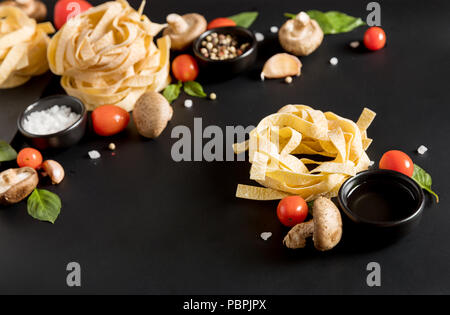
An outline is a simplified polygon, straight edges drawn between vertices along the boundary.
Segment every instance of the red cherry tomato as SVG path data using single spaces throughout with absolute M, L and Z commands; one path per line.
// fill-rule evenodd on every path
M 299 196 L 289 196 L 282 199 L 278 205 L 277 210 L 277 215 L 281 223 L 286 226 L 291 227 L 295 226 L 295 225 L 303 222 L 306 218 L 308 214 L 308 208 L 307 204 L 303 198 Z
M 92 118 L 93 126 L 95 133 L 101 136 L 110 136 L 118 133 L 125 129 L 129 122 L 130 116 L 128 112 L 122 108 L 118 106 L 112 105 L 104 105 L 96 108 L 92 113 Z
M 174 77 L 178 80 L 183 82 L 190 81 L 194 81 L 197 77 L 199 72 L 198 65 L 195 59 L 191 55 L 183 54 L 178 56 L 173 60 L 172 65 L 172 70 Z
M 207 28 L 208 30 L 211 29 L 215 28 L 232 26 L 236 26 L 236 23 L 232 20 L 228 18 L 216 18 L 208 23 Z
M 382 28 L 374 26 L 375 27 L 371 27 L 365 32 L 363 40 L 364 44 L 365 45 L 367 49 L 375 51 L 380 49 L 384 47 L 386 42 L 386 35 Z
M 59 0 L 56 4 L 54 8 L 54 24 L 57 29 L 59 29 L 65 24 L 67 20 L 87 10 L 93 6 L 90 3 L 84 0 Z
M 379 163 L 379 168 L 384 169 L 396 171 L 404 174 L 410 177 L 413 175 L 414 169 L 414 165 L 411 159 L 408 155 L 401 151 L 396 150 L 392 150 L 386 152 L 382 157 Z
M 17 158 L 17 163 L 19 167 L 30 167 L 34 169 L 38 169 L 41 165 L 43 160 L 41 153 L 37 150 L 32 148 L 24 148 L 18 153 Z

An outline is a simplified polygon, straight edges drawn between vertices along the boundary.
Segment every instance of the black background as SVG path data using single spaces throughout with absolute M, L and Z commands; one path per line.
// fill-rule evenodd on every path
M 281 51 L 274 34 L 269 30 L 272 25 L 281 26 L 285 19 L 283 13 L 310 9 L 337 10 L 365 18 L 367 1 L 189 1 L 154 0 L 147 4 L 145 11 L 154 22 L 162 22 L 168 13 L 200 12 L 210 19 L 250 10 L 259 10 L 260 16 L 251 29 L 264 33 L 267 39 L 261 44 L 259 61 L 249 73 L 225 82 L 211 83 L 200 79 L 208 92 L 215 91 L 219 98 L 215 101 L 195 99 L 193 109 L 183 108 L 184 96 L 174 103 L 174 118 L 158 140 L 145 140 L 138 136 L 132 123 L 124 133 L 107 139 L 96 136 L 90 131 L 80 144 L 62 152 L 46 152 L 44 157 L 59 160 L 65 168 L 68 177 L 58 186 L 41 185 L 59 194 L 63 203 L 62 213 L 54 225 L 36 221 L 27 214 L 25 202 L 0 210 L 0 293 L 133 293 L 156 294 L 218 294 L 413 293 L 450 293 L 449 248 L 448 159 L 449 112 L 448 105 L 450 29 L 448 16 L 450 1 L 381 1 L 383 27 L 389 40 L 383 50 L 372 53 L 348 47 L 349 42 L 362 39 L 365 26 L 346 34 L 327 36 L 318 50 L 310 56 L 302 58 L 302 75 L 289 85 L 278 80 L 261 82 L 258 75 L 262 64 L 270 55 Z M 321 254 L 310 247 L 304 250 L 289 251 L 280 244 L 288 229 L 281 227 L 276 217 L 276 202 L 260 202 L 235 199 L 234 195 L 237 183 L 249 183 L 249 162 L 172 162 L 170 151 L 175 140 L 170 137 L 171 129 L 184 124 L 193 130 L 193 117 L 202 117 L 204 126 L 251 125 L 289 103 L 306 104 L 356 120 L 365 105 L 378 113 L 368 132 L 374 142 L 367 153 L 376 162 L 387 149 L 399 149 L 406 152 L 433 176 L 433 186 L 442 199 L 438 205 L 427 195 L 427 205 L 420 227 L 400 241 L 387 247 L 353 246 L 346 238 L 332 251 Z M 15 132 L 15 120 L 20 110 L 34 99 L 60 91 L 57 78 L 48 74 L 34 79 L 22 87 L 0 92 L 1 138 L 11 140 Z M 72 261 L 80 262 L 82 270 L 82 288 L 69 288 L 66 284 L 66 265 Z M 382 270 L 382 287 L 370 289 L 366 284 L 366 265 L 372 261 L 380 263 Z M 96 161 L 89 160 L 87 152 L 94 149 L 100 151 L 103 157 Z M 420 157 L 415 151 L 423 143 L 430 150 Z M 116 142 L 117 148 L 115 157 L 107 149 L 108 142 Z M 265 242 L 258 236 L 265 231 L 273 232 L 272 238 Z M 331 66 L 328 62 L 335 55 L 339 60 L 338 66 Z M 47 1 L 50 10 L 54 2 Z M 138 0 L 131 4 L 137 9 Z M 14 143 L 21 144 L 19 137 Z

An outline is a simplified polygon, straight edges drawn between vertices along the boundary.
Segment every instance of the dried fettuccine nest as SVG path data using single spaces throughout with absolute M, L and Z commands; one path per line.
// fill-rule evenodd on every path
M 47 47 L 50 40 L 47 34 L 55 32 L 53 27 L 50 22 L 37 24 L 35 20 L 28 17 L 25 12 L 16 7 L 10 6 L 0 6 L 0 88 L 4 89 L 19 86 L 28 81 L 31 77 L 45 73 L 49 68 L 46 56 Z
M 159 39 L 156 46 L 152 39 L 166 26 L 150 22 L 149 18 L 142 14 L 145 2 L 143 1 L 138 11 L 134 10 L 125 0 L 118 0 L 101 4 L 82 13 L 65 24 L 51 40 L 48 50 L 48 57 L 50 68 L 55 74 L 62 75 L 61 84 L 68 94 L 80 98 L 90 111 L 101 105 L 110 104 L 118 105 L 128 111 L 132 110 L 138 98 L 147 91 L 159 91 L 166 87 L 170 81 L 169 68 L 170 38 L 166 36 Z
M 276 113 L 266 117 L 250 133 L 249 141 L 233 145 L 236 155 L 249 150 L 249 159 L 252 164 L 249 177 L 265 187 L 259 187 L 244 185 L 238 185 L 236 196 L 242 198 L 260 200 L 267 200 L 280 199 L 289 195 L 300 195 L 307 201 L 313 200 L 320 196 L 329 197 L 334 197 L 345 180 L 358 172 L 368 169 L 370 161 L 365 151 L 373 140 L 368 138 L 366 131 L 375 116 L 374 112 L 365 108 L 356 123 L 348 119 L 343 118 L 331 112 L 323 112 L 304 105 L 286 105 Z M 318 156 L 324 156 L 326 161 L 322 158 L 313 160 Z

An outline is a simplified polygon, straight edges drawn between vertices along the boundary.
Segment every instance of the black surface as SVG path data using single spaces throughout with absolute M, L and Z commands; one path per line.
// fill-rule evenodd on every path
M 387 48 L 374 53 L 349 49 L 348 42 L 362 38 L 364 27 L 347 34 L 327 36 L 318 51 L 303 59 L 302 75 L 289 86 L 278 80 L 259 82 L 260 66 L 267 57 L 281 50 L 269 28 L 284 23 L 283 13 L 302 9 L 339 10 L 355 16 L 366 16 L 365 1 L 306 1 L 165 1 L 150 1 L 146 10 L 152 20 L 161 22 L 167 13 L 201 12 L 208 18 L 231 15 L 246 10 L 259 10 L 261 15 L 252 28 L 265 34 L 266 40 L 260 47 L 259 63 L 250 73 L 226 82 L 210 84 L 203 82 L 206 90 L 217 92 L 217 101 L 194 99 L 193 109 L 183 108 L 183 97 L 174 104 L 174 117 L 160 138 L 154 141 L 140 139 L 132 124 L 120 135 L 106 139 L 88 134 L 80 144 L 65 151 L 44 154 L 61 162 L 68 176 L 59 186 L 48 188 L 62 196 L 63 211 L 54 225 L 38 222 L 28 215 L 24 203 L 0 211 L 0 293 L 156 293 L 215 294 L 407 293 L 450 293 L 449 247 L 450 229 L 448 162 L 449 153 L 448 137 L 450 133 L 448 101 L 450 30 L 448 16 L 450 1 L 382 1 L 382 25 L 387 34 Z M 175 140 L 170 137 L 171 129 L 178 125 L 185 125 L 192 129 L 194 117 L 202 117 L 204 126 L 254 125 L 262 118 L 288 103 L 303 103 L 322 110 L 331 110 L 345 117 L 357 119 L 364 105 L 379 113 L 368 134 L 375 140 L 367 152 L 372 160 L 378 161 L 384 151 L 395 148 L 406 152 L 433 176 L 433 186 L 442 199 L 438 205 L 427 195 L 427 204 L 419 228 L 402 240 L 387 247 L 354 247 L 345 238 L 332 252 L 320 253 L 310 247 L 304 250 L 290 251 L 283 248 L 281 241 L 287 231 L 277 221 L 275 212 L 276 202 L 260 202 L 235 199 L 234 195 L 237 183 L 248 183 L 249 162 L 173 162 L 169 153 Z M 15 119 L 12 108 L 39 94 L 35 86 L 27 86 L 1 94 L 2 118 Z M 66 265 L 72 261 L 80 262 L 82 270 L 82 288 L 66 287 Z M 366 284 L 366 265 L 372 261 L 380 263 L 382 270 L 382 287 L 370 289 Z M 103 157 L 97 161 L 88 160 L 87 152 L 93 149 L 99 150 Z M 422 143 L 430 149 L 423 157 L 413 152 Z M 54 78 L 44 94 L 56 93 L 58 80 Z M 273 232 L 272 238 L 265 243 L 259 236 L 264 230 Z M 116 142 L 117 149 L 115 157 L 106 148 L 109 142 Z M 11 125 L 1 124 L 1 136 L 10 132 Z M 333 68 L 327 61 L 335 55 L 340 63 Z

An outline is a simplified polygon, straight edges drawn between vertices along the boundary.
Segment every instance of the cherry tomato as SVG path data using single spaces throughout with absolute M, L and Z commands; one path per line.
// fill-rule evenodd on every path
M 379 168 L 384 169 L 396 171 L 404 174 L 410 177 L 413 175 L 414 169 L 414 165 L 411 159 L 408 155 L 401 151 L 396 150 L 392 150 L 386 152 L 382 157 L 379 163 Z
M 278 205 L 277 210 L 277 215 L 281 223 L 286 226 L 291 227 L 295 226 L 295 225 L 303 222 L 306 218 L 308 214 L 308 208 L 307 204 L 303 198 L 299 196 L 289 196 L 282 199 Z
M 236 26 L 236 23 L 232 20 L 228 18 L 216 18 L 208 23 L 207 28 L 208 30 L 211 29 L 215 28 L 232 26 Z
M 38 169 L 42 163 L 43 159 L 41 154 L 38 150 L 31 148 L 24 148 L 18 153 L 17 158 L 17 163 L 19 167 L 30 167 L 34 169 Z
M 84 0 L 59 0 L 56 4 L 54 8 L 54 24 L 57 29 L 59 29 L 65 24 L 67 20 L 87 10 L 93 6 L 90 3 Z
M 178 56 L 173 60 L 172 65 L 172 71 L 175 78 L 183 82 L 196 80 L 199 72 L 198 65 L 195 59 L 191 55 L 183 54 Z
M 386 35 L 382 28 L 374 26 L 375 27 L 371 27 L 365 32 L 363 40 L 364 44 L 365 45 L 367 49 L 375 51 L 380 49 L 384 47 L 386 42 Z
M 128 112 L 122 108 L 118 106 L 112 105 L 104 105 L 96 108 L 92 113 L 92 118 L 93 126 L 95 133 L 101 136 L 110 136 L 118 133 L 125 129 L 129 122 L 130 116 Z

